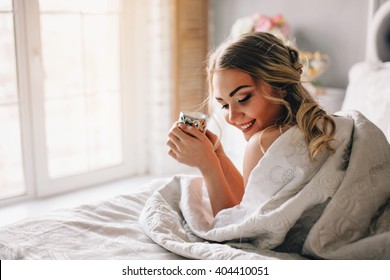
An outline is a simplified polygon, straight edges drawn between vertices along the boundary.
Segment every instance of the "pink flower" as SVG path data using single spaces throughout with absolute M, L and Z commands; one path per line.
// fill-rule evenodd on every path
M 277 15 L 271 18 L 271 20 L 274 26 L 278 26 L 281 27 L 284 23 L 285 25 L 285 20 L 283 16 L 280 14 Z
M 235 38 L 239 36 L 244 33 L 252 31 L 259 32 L 269 32 L 279 37 L 283 38 L 287 38 L 289 34 L 289 27 L 282 14 L 278 14 L 272 17 L 267 16 L 259 13 L 255 13 L 250 17 L 246 17 L 238 19 L 233 25 L 231 31 L 231 35 Z
M 267 32 L 271 30 L 272 30 L 273 26 L 272 21 L 269 17 L 263 16 L 259 19 L 259 20 L 255 22 L 254 29 L 254 31 L 259 32 Z

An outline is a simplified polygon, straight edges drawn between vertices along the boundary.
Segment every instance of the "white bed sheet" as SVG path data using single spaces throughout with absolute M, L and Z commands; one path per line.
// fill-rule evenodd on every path
M 94 203 L 82 205 L 72 208 L 55 211 L 37 217 L 27 218 L 0 228 L 0 259 L 5 260 L 25 259 L 42 260 L 54 259 L 87 260 L 176 260 L 185 258 L 167 250 L 150 239 L 143 231 L 138 220 L 146 202 L 157 189 L 165 185 L 171 178 L 154 179 L 143 187 L 141 192 L 117 196 L 110 199 Z M 258 259 L 302 259 L 299 255 L 282 253 L 269 250 L 259 250 L 252 255 Z M 215 247 L 223 248 L 223 252 L 232 251 L 231 259 L 238 259 L 247 258 L 248 253 L 238 249 L 231 248 L 227 245 L 215 244 Z M 199 242 L 199 246 L 206 246 L 211 248 L 209 242 Z
M 128 195 L 122 195 L 100 202 L 82 205 L 74 208 L 58 210 L 38 217 L 27 218 L 13 224 L 0 228 L 0 259 L 121 259 L 181 259 L 183 258 L 166 250 L 155 243 L 144 234 L 138 223 L 138 218 L 146 200 L 154 191 L 158 187 L 165 183 L 165 179 L 159 179 L 149 182 L 141 192 Z

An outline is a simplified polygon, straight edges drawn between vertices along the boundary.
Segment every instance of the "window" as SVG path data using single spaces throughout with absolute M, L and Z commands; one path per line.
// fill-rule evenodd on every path
M 176 168 L 166 154 L 165 138 L 173 119 L 177 118 L 178 110 L 193 109 L 200 103 L 204 95 L 205 84 L 202 67 L 207 54 L 207 0 L 40 0 L 0 0 L 0 205 L 28 198 L 47 196 L 133 175 L 146 173 L 163 174 Z
M 135 38 L 131 38 L 133 25 L 126 21 L 125 17 L 131 17 L 134 3 L 129 1 L 113 0 L 0 0 L 0 134 L 0 199 L 22 196 L 46 196 L 143 172 L 145 168 L 143 161 L 134 157 L 142 157 L 142 147 L 135 150 L 138 135 L 130 135 L 134 124 L 128 115 L 136 105 L 135 98 L 130 101 L 134 86 L 131 74 L 131 56 L 136 54 Z
M 86 172 L 120 164 L 123 160 L 121 126 L 121 110 L 120 57 L 120 1 L 64 1 L 40 0 L 40 29 L 43 67 L 45 75 L 43 82 L 45 123 L 48 175 L 52 179 Z
M 14 32 L 15 28 L 13 9 L 11 0 L 0 0 L 0 32 L 1 36 L 0 43 L 0 136 L 0 199 L 20 195 L 26 192 L 25 179 L 23 168 L 20 118 L 20 100 L 18 94 L 18 83 L 16 63 L 15 42 Z

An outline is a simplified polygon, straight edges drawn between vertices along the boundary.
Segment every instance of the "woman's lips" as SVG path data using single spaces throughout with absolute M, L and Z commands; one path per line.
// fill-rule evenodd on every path
M 245 132 L 249 131 L 255 122 L 257 120 L 253 120 L 247 123 L 238 125 L 239 128 L 244 132 Z

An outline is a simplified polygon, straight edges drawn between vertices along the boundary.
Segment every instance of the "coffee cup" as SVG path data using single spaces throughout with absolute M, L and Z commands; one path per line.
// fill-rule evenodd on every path
M 196 128 L 203 133 L 205 133 L 207 125 L 207 118 L 208 118 L 206 114 L 199 112 L 187 112 L 189 113 L 180 112 L 179 120 L 179 123 L 182 123 L 188 126 L 192 126 Z

